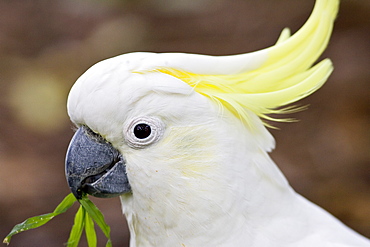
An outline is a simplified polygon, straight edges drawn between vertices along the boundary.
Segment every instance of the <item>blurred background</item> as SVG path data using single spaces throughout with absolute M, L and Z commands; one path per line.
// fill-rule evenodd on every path
M 232 0 L 184 0 L 180 1 L 162 0 L 152 1 L 146 0 L 128 1 L 66 0 L 62 1 L 48 0 L 21 1 L 17 0 L 0 0 L 0 237 L 4 238 L 14 225 L 29 217 L 51 212 L 69 192 L 64 174 L 64 157 L 69 141 L 73 134 L 72 127 L 66 112 L 66 100 L 70 87 L 85 70 L 98 61 L 120 54 L 135 51 L 184 52 L 220 55 L 242 53 L 264 48 L 273 45 L 284 27 L 290 27 L 294 33 L 305 21 L 313 8 L 314 0 Z M 277 141 L 277 147 L 272 156 L 297 191 L 329 211 L 345 223 L 365 236 L 370 237 L 370 106 L 369 102 L 370 54 L 370 1 L 343 0 L 331 41 L 323 57 L 331 57 L 335 66 L 335 71 L 323 88 L 311 96 L 301 101 L 301 105 L 310 104 L 309 109 L 293 115 L 299 122 L 295 123 L 275 124 L 280 130 L 271 130 Z M 13 237 L 11 246 L 62 246 L 67 240 L 77 205 L 68 212 L 56 218 L 41 228 L 22 233 Z M 107 222 L 111 225 L 113 246 L 127 246 L 129 238 L 124 217 L 121 212 L 119 198 L 107 199 L 92 199 L 105 214 Z M 99 246 L 104 246 L 105 237 L 99 232 Z M 87 246 L 83 239 L 81 246 Z

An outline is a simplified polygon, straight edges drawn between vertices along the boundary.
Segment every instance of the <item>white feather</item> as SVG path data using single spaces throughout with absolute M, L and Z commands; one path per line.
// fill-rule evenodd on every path
M 68 111 L 72 121 L 79 125 L 87 125 L 110 141 L 125 157 L 128 176 L 133 193 L 121 196 L 123 211 L 127 218 L 131 235 L 130 246 L 248 246 L 253 247 L 276 246 L 308 247 L 315 246 L 370 246 L 369 241 L 351 230 L 322 209 L 314 205 L 295 193 L 277 167 L 267 154 L 274 146 L 273 138 L 264 127 L 260 119 L 252 115 L 254 130 L 249 129 L 233 114 L 220 108 L 216 103 L 197 93 L 190 86 L 178 79 L 164 74 L 156 73 L 141 74 L 131 72 L 152 66 L 162 56 L 145 53 L 124 55 L 101 62 L 87 71 L 74 85 L 68 98 Z M 125 125 L 140 116 L 158 117 L 165 125 L 161 139 L 145 148 L 132 148 L 125 140 Z M 146 66 L 139 65 L 145 60 Z

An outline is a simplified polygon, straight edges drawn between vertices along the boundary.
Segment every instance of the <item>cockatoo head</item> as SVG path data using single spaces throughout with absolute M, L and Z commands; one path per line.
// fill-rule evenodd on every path
M 182 236 L 192 234 L 200 229 L 213 229 L 216 219 L 227 228 L 230 223 L 225 217 L 234 213 L 245 214 L 248 207 L 262 212 L 266 207 L 266 197 L 274 198 L 280 194 L 275 191 L 289 190 L 288 184 L 266 153 L 274 147 L 274 140 L 265 128 L 263 119 L 274 120 L 268 114 L 293 112 L 298 108 L 282 107 L 309 95 L 322 86 L 332 71 L 332 65 L 328 58 L 313 66 L 328 43 L 339 2 L 319 0 L 306 24 L 292 36 L 286 28 L 275 45 L 266 49 L 246 54 L 227 56 L 211 56 L 176 53 L 130 53 L 105 60 L 93 66 L 79 78 L 71 90 L 68 100 L 68 114 L 78 128 L 70 144 L 66 159 L 66 173 L 69 186 L 78 199 L 85 193 L 100 197 L 111 197 L 120 195 L 124 212 L 128 220 L 132 236 L 158 234 Z M 232 223 L 236 228 L 244 224 L 245 218 L 241 217 Z M 182 222 L 181 230 L 170 233 L 170 229 L 178 229 L 176 222 Z
M 172 183 L 164 180 L 174 180 L 182 174 L 193 172 L 203 177 L 201 169 L 205 169 L 204 161 L 214 162 L 220 154 L 215 153 L 220 147 L 215 147 L 221 136 L 217 131 L 220 119 L 224 113 L 207 98 L 198 93 L 190 86 L 182 80 L 164 73 L 145 70 L 151 67 L 145 65 L 146 61 L 156 63 L 159 59 L 166 58 L 166 54 L 140 53 L 133 53 L 120 56 L 103 61 L 90 68 L 75 84 L 69 96 L 68 109 L 71 119 L 79 127 L 71 143 L 67 156 L 67 170 L 68 180 L 73 192 L 79 198 L 83 191 L 99 197 L 107 197 L 119 195 L 126 192 L 135 191 L 135 183 L 145 187 L 151 185 L 150 189 L 155 189 L 159 191 L 159 183 L 165 187 Z M 187 54 L 178 54 L 178 56 L 187 56 Z M 153 179 L 159 180 L 150 184 Z M 80 164 L 87 165 L 82 168 Z

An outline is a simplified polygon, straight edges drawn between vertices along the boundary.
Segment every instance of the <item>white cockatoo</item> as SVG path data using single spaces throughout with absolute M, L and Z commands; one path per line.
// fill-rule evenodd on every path
M 332 246 L 370 246 L 369 240 L 350 229 L 324 210 L 305 199 L 294 191 L 268 154 L 274 147 L 274 139 L 266 129 L 264 119 L 273 120 L 268 114 L 294 112 L 297 108 L 281 107 L 310 95 L 322 86 L 332 71 L 332 63 L 327 58 L 313 66 L 327 45 L 338 9 L 339 0 L 317 0 L 313 12 L 302 28 L 291 36 L 288 29 L 283 30 L 278 42 L 269 48 L 246 54 L 223 56 L 212 56 L 176 53 L 159 54 L 146 52 L 125 54 L 97 63 L 81 76 L 71 89 L 68 100 L 68 114 L 78 128 L 70 144 L 66 158 L 66 174 L 70 188 L 78 199 L 85 193 L 100 197 L 120 196 L 123 212 L 127 219 L 131 237 L 130 246 L 169 246 L 173 247 L 234 246 L 262 247 L 267 246 L 295 247 Z

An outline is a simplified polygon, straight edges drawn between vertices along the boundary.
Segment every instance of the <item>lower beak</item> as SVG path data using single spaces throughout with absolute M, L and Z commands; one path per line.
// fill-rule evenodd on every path
M 131 191 L 131 188 L 127 178 L 125 161 L 122 155 L 109 143 L 100 136 L 91 131 L 88 127 L 82 126 L 76 132 L 71 141 L 67 151 L 65 168 L 68 184 L 72 192 L 77 199 L 81 199 L 85 193 L 98 197 L 106 198 L 109 197 L 114 197 Z

